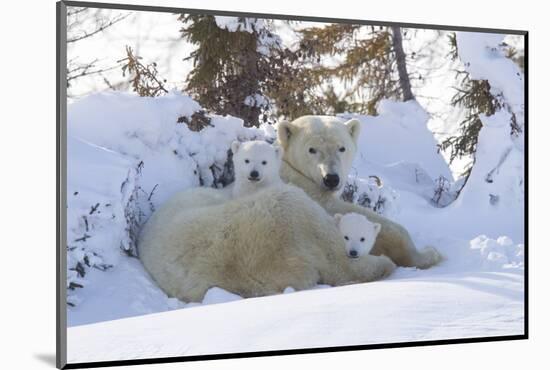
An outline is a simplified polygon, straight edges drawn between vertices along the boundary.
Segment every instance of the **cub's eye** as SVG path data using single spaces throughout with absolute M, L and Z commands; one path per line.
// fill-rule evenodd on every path
M 309 153 L 314 154 L 317 152 L 315 148 L 310 147 L 309 149 Z
M 345 152 L 346 150 L 346 148 L 344 147 L 342 147 L 340 148 L 339 149 L 340 152 Z
M 346 240 L 349 240 L 348 236 L 344 236 L 345 241 Z
M 365 238 L 363 237 L 359 240 L 362 242 L 366 241 L 365 240 Z
M 244 162 L 248 164 L 250 162 L 249 159 L 245 159 Z
M 267 165 L 267 161 L 262 161 L 262 165 Z

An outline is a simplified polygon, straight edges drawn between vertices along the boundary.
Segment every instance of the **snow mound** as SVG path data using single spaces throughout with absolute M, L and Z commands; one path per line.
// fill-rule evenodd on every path
M 463 62 L 472 79 L 481 80 L 488 80 L 491 86 L 491 93 L 496 96 L 502 94 L 505 100 L 517 117 L 521 127 L 523 126 L 524 106 L 525 102 L 524 93 L 524 78 L 523 74 L 517 65 L 511 60 L 505 57 L 502 47 L 502 43 L 505 35 L 501 34 L 480 33 L 470 32 L 457 32 L 457 48 L 460 58 Z
M 345 119 L 356 118 L 361 122 L 361 132 L 358 142 L 358 152 L 349 177 L 346 190 L 356 190 L 356 195 L 347 198 L 387 216 L 394 217 L 401 211 L 401 195 L 404 191 L 413 193 L 431 202 L 435 196 L 439 179 L 443 179 L 451 184 L 453 178 L 449 166 L 438 150 L 437 141 L 427 127 L 429 116 L 416 101 L 398 102 L 383 99 L 379 106 L 379 116 L 371 116 L 344 114 L 340 116 Z M 445 206 L 455 199 L 449 187 L 437 202 Z
M 433 135 L 427 128 L 429 117 L 425 110 L 415 101 L 399 102 L 384 100 L 379 103 L 379 116 L 345 115 L 345 117 L 358 119 L 361 123 L 361 132 L 358 144 L 359 152 L 353 165 L 361 174 L 364 170 L 369 171 L 369 167 L 373 165 L 380 166 L 388 166 L 406 160 L 421 167 L 434 179 L 443 176 L 452 180 L 451 172 L 448 165 L 438 150 L 437 143 Z
M 119 262 L 121 251 L 131 252 L 135 248 L 132 232 L 133 226 L 127 216 L 129 210 L 134 207 L 137 175 L 134 161 L 110 150 L 97 146 L 69 136 L 67 146 L 68 159 L 67 166 L 68 179 L 67 188 L 67 272 L 68 303 L 73 306 L 80 302 L 80 297 L 74 293 L 75 289 L 87 285 L 86 275 L 89 269 L 107 270 Z
M 208 290 L 203 297 L 202 304 L 207 304 L 224 303 L 243 299 L 240 295 L 234 294 L 223 289 L 218 287 L 213 287 Z
M 523 240 L 524 236 L 524 155 L 522 147 L 517 145 L 517 141 L 511 136 L 509 123 L 510 113 L 502 110 L 489 117 L 485 116 L 480 116 L 483 126 L 480 131 L 474 165 L 469 178 L 457 200 L 449 207 L 449 211 L 455 213 L 455 217 L 464 218 L 464 223 L 483 225 L 486 233 L 498 234 L 498 232 Z M 470 211 L 475 208 L 475 212 Z
M 199 176 L 197 164 L 186 150 L 182 150 L 180 142 L 190 132 L 185 124 L 176 124 L 178 117 L 191 115 L 200 109 L 199 105 L 188 97 L 175 93 L 171 93 L 159 98 L 138 98 L 134 95 L 126 93 L 105 92 L 91 95 L 70 105 L 68 109 L 68 134 L 111 150 L 139 161 L 141 177 L 140 187 L 148 196 L 154 192 L 151 198 L 153 205 L 158 206 L 177 190 L 199 185 Z
M 484 267 L 491 268 L 495 267 L 506 268 L 523 267 L 524 263 L 524 244 L 514 244 L 512 240 L 508 237 L 504 236 L 497 239 L 491 239 L 484 235 L 482 235 L 470 241 L 470 248 L 479 252 L 483 260 Z

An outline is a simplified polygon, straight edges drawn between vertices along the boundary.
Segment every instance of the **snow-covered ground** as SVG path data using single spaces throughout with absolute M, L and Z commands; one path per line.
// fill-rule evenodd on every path
M 213 354 L 386 343 L 390 343 L 487 336 L 515 335 L 523 333 L 523 279 L 521 274 L 505 272 L 442 273 L 442 267 L 427 273 L 402 269 L 389 280 L 327 289 L 320 289 L 183 309 L 169 312 L 75 327 L 68 329 L 68 363 Z
M 429 116 L 417 102 L 382 102 L 377 117 L 350 115 L 363 122 L 359 150 L 348 182 L 355 185 L 352 200 L 370 206 L 407 227 L 417 246 L 435 245 L 446 258 L 441 264 L 428 270 L 400 268 L 387 280 L 341 287 L 320 286 L 316 289 L 267 297 L 244 299 L 213 287 L 201 302 L 182 302 L 166 296 L 150 278 L 137 258 L 135 239 L 139 228 L 151 213 L 178 190 L 199 186 L 221 186 L 229 179 L 228 152 L 232 140 L 264 139 L 272 142 L 276 134 L 271 126 L 247 129 L 238 118 L 213 116 L 210 126 L 199 132 L 192 132 L 177 118 L 190 116 L 201 107 L 187 96 L 174 92 L 158 98 L 144 98 L 125 93 L 108 92 L 90 95 L 71 104 L 68 110 L 68 303 L 68 362 L 83 362 L 222 353 L 503 335 L 523 334 L 524 312 L 524 196 L 523 137 L 510 137 L 509 112 L 502 110 L 490 117 L 483 117 L 475 166 L 469 180 L 457 200 L 442 208 L 441 204 L 453 199 L 454 185 L 449 167 L 437 149 L 437 142 L 428 126 Z M 490 84 L 510 97 L 512 111 L 522 114 L 513 83 Z M 491 38 L 471 44 L 470 55 L 479 55 Z M 450 181 L 440 194 L 448 201 L 436 203 L 436 192 L 443 177 Z M 468 62 L 471 69 L 487 62 L 482 58 Z M 499 57 L 491 54 L 489 63 Z

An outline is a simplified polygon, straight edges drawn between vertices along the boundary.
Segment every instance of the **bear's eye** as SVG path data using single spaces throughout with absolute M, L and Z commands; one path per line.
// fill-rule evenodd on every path
M 346 150 L 346 148 L 344 147 L 340 147 L 339 150 L 341 152 L 345 152 Z
M 249 159 L 245 159 L 244 162 L 248 164 L 250 162 Z
M 267 161 L 262 161 L 262 165 L 267 165 Z
M 309 149 L 309 153 L 314 154 L 317 152 L 315 148 L 310 147 Z
M 366 241 L 365 240 L 365 238 L 363 237 L 359 240 L 362 242 Z
M 344 236 L 345 241 L 346 240 L 349 240 L 348 236 Z

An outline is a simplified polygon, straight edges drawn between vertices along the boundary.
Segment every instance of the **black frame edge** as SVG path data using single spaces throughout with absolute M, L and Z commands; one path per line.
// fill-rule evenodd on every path
M 66 148 L 67 144 L 66 129 L 66 108 L 67 104 L 66 79 L 67 49 L 66 45 L 67 29 L 67 8 L 65 2 L 61 1 L 56 3 L 56 119 L 56 173 L 57 177 L 56 188 L 56 201 L 57 205 L 56 220 L 57 231 L 56 236 L 56 348 L 56 367 L 61 369 L 67 365 L 67 330 L 66 307 L 66 199 Z
M 528 50 L 529 46 L 529 32 L 524 33 L 524 149 L 524 220 L 524 243 L 525 247 L 524 252 L 524 261 L 525 265 L 524 276 L 524 333 L 527 340 L 529 336 L 529 301 L 528 297 L 529 293 L 529 216 L 529 160 L 529 137 L 528 133 L 529 129 L 529 69 L 528 65 L 529 61 L 529 54 Z

